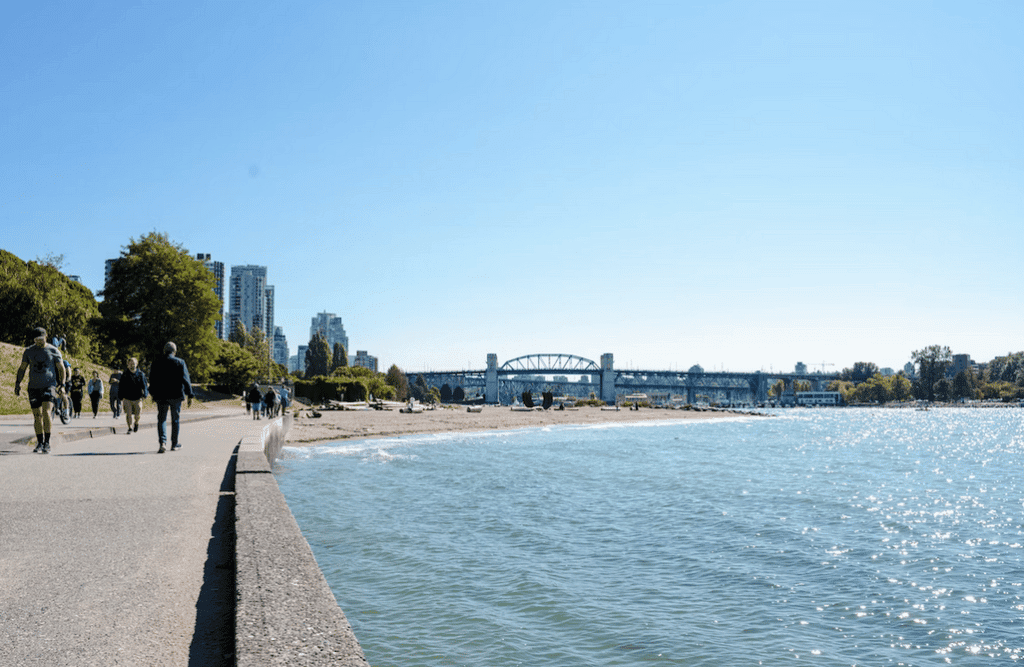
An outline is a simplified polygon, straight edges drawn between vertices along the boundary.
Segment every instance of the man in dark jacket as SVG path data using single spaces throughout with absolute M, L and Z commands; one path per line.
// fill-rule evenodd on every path
M 168 342 L 164 348 L 164 356 L 158 358 L 152 363 L 149 386 L 150 392 L 157 404 L 158 411 L 157 420 L 157 429 L 159 444 L 158 453 L 164 453 L 166 440 L 166 420 L 169 409 L 171 414 L 171 451 L 181 449 L 179 441 L 180 412 L 183 399 L 187 396 L 189 408 L 192 404 L 193 391 L 186 363 L 175 356 L 177 346 L 172 342 Z
M 127 420 L 128 434 L 138 431 L 141 414 L 141 404 L 148 394 L 146 377 L 142 370 L 138 368 L 138 360 L 133 357 L 127 361 L 126 369 L 120 380 L 120 395 L 123 400 L 124 410 Z

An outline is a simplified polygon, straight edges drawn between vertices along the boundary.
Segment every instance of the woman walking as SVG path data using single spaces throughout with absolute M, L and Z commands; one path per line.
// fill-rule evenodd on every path
M 103 381 L 100 379 L 97 371 L 93 371 L 92 378 L 88 384 L 87 390 L 90 397 L 94 419 L 96 418 L 98 413 L 99 403 L 103 395 Z
M 86 384 L 86 380 L 81 373 L 81 368 L 75 367 L 70 380 L 70 394 L 72 406 L 72 413 L 75 418 L 80 417 L 83 395 L 83 390 Z

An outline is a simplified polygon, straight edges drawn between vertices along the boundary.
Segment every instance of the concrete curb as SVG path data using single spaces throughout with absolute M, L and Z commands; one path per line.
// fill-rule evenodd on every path
M 236 666 L 245 667 L 272 665 L 338 665 L 366 667 L 368 663 L 344 614 L 333 595 L 273 476 L 271 463 L 283 445 L 291 420 L 290 414 L 267 425 L 259 437 L 242 438 L 238 449 L 235 480 L 236 580 Z

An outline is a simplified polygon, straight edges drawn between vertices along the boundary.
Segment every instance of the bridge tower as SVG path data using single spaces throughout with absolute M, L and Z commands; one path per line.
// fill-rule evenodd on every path
M 488 353 L 487 358 L 487 363 L 485 375 L 485 402 L 491 404 L 495 404 L 500 403 L 498 387 L 498 376 L 497 372 L 498 366 L 496 353 Z
M 601 356 L 600 397 L 605 403 L 612 405 L 616 404 L 615 384 L 617 377 L 613 367 L 613 353 L 606 353 Z

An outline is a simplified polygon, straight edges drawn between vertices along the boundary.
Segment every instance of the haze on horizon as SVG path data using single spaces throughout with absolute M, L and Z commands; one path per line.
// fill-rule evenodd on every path
M 982 361 L 1024 348 L 1020 250 L 1024 243 L 1024 132 L 1018 116 L 1023 105 L 1024 5 L 1016 2 L 717 3 L 535 2 L 311 2 L 26 3 L 8 8 L 0 32 L 0 246 L 27 260 L 54 254 L 95 293 L 102 289 L 103 264 L 133 238 L 156 229 L 191 250 L 231 265 L 265 264 L 276 291 L 276 324 L 284 328 L 292 351 L 308 340 L 310 318 L 322 310 L 342 316 L 352 346 L 410 371 L 483 367 L 489 351 L 503 361 L 531 353 L 614 354 L 616 367 L 720 370 L 841 369 L 861 360 L 900 370 L 913 351 L 935 343 Z

